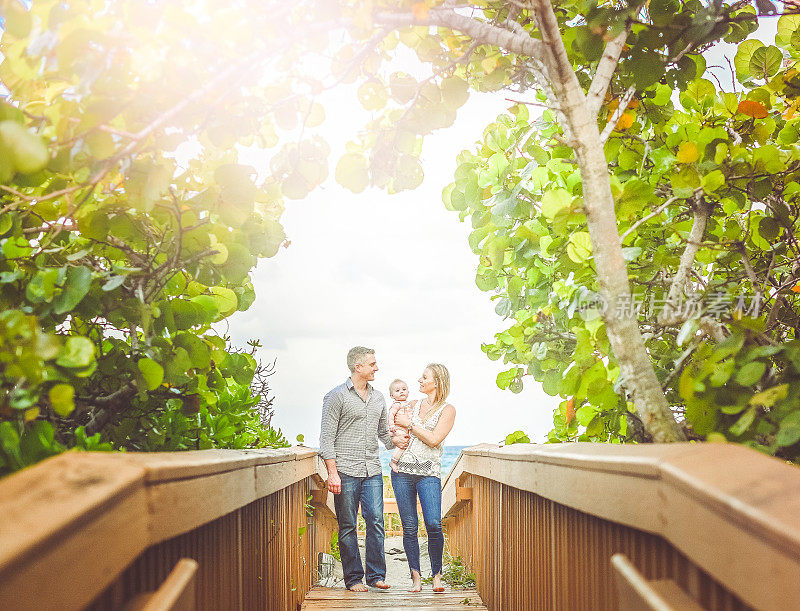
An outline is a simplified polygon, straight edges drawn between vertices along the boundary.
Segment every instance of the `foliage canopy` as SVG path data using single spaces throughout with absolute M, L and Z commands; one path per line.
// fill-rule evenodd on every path
M 349 84 L 372 119 L 335 164 L 335 179 L 356 193 L 374 185 L 392 192 L 416 188 L 424 178 L 419 156 L 425 134 L 450 126 L 471 91 L 507 91 L 519 101 L 487 128 L 477 150 L 461 153 L 453 184 L 444 189 L 444 203 L 473 225 L 470 245 L 480 258 L 476 278 L 479 289 L 495 293 L 498 313 L 512 323 L 484 351 L 515 366 L 497 378 L 499 386 L 518 390 L 528 374 L 562 398 L 552 439 L 629 440 L 725 437 L 794 459 L 800 449 L 800 370 L 794 301 L 797 269 L 797 112 L 800 97 L 800 18 L 781 16 L 774 46 L 748 39 L 758 20 L 748 3 L 651 0 L 647 3 L 530 0 L 451 2 L 398 0 L 277 3 L 250 2 L 165 4 L 139 0 L 58 2 L 5 0 L 0 78 L 10 94 L 0 108 L 0 285 L 1 435 L 6 467 L 24 446 L 29 457 L 49 450 L 57 433 L 68 446 L 103 430 L 117 446 L 158 447 L 177 437 L 164 426 L 214 415 L 193 440 L 201 448 L 244 430 L 219 416 L 248 403 L 247 388 L 256 365 L 250 354 L 232 352 L 210 326 L 253 303 L 248 274 L 258 257 L 274 256 L 286 237 L 279 221 L 285 199 L 301 199 L 328 178 L 329 147 L 316 129 L 325 121 L 324 92 Z M 726 92 L 701 54 L 721 39 L 739 46 L 732 66 L 741 88 Z M 238 159 L 245 147 L 271 148 L 269 168 L 248 167 Z M 424 77 L 399 71 L 395 58 L 410 51 L 422 62 Z

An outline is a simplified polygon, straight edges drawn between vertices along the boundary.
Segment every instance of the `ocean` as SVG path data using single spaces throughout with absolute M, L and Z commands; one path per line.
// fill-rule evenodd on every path
M 470 446 L 445 446 L 443 450 L 442 463 L 442 478 L 444 478 L 449 472 L 459 455 L 461 450 Z M 380 457 L 383 473 L 386 476 L 390 475 L 390 465 L 389 467 L 392 451 L 386 450 L 381 452 Z

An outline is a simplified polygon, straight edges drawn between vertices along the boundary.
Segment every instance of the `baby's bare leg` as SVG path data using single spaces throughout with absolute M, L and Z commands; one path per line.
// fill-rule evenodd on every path
M 399 464 L 399 460 L 404 451 L 404 449 L 398 447 L 394 449 L 390 462 L 390 467 L 394 472 L 398 472 Z M 397 427 L 398 431 L 405 432 L 408 430 L 404 427 Z

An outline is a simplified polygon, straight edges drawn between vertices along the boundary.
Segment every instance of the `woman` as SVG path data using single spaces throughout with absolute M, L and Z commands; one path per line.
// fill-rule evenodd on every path
M 411 572 L 413 585 L 409 592 L 421 592 L 421 577 L 419 543 L 417 538 L 418 530 L 417 497 L 421 505 L 428 538 L 428 550 L 433 578 L 433 592 L 445 592 L 442 583 L 442 560 L 444 541 L 441 523 L 441 462 L 444 440 L 454 426 L 455 408 L 446 402 L 450 386 L 449 373 L 444 365 L 433 363 L 427 366 L 419 380 L 420 389 L 427 397 L 413 406 L 411 415 L 397 414 L 396 423 L 409 429 L 410 443 L 398 462 L 398 471 L 390 474 L 403 529 L 403 544 Z

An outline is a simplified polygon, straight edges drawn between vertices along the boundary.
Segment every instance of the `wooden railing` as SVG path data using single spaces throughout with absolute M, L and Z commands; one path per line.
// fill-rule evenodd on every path
M 465 449 L 443 485 L 443 511 L 449 551 L 473 568 L 484 603 L 492 610 L 658 608 L 742 609 L 747 608 L 786 610 L 800 607 L 800 469 L 733 444 L 683 444 L 626 446 L 593 444 L 536 445 L 518 444 L 501 448 L 486 444 Z
M 0 609 L 19 610 L 75 609 L 176 608 L 187 601 L 201 609 L 296 609 L 315 578 L 318 551 L 327 551 L 336 525 L 329 499 L 320 488 L 325 471 L 315 449 L 297 448 L 277 450 L 216 450 L 158 454 L 65 453 L 0 481 Z

